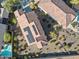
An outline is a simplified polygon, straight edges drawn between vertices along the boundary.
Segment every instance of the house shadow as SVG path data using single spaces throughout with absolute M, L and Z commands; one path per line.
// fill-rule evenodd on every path
M 54 57 L 52 58 L 57 57 L 61 57 L 68 56 L 79 55 L 79 53 L 75 51 L 70 51 L 68 52 L 62 52 L 56 53 L 58 52 L 54 53 L 46 53 L 40 54 L 40 56 L 38 57 L 43 58 L 49 58 Z
M 36 13 L 41 24 L 46 36 L 47 36 L 48 42 L 51 38 L 49 34 L 50 34 L 50 32 L 54 31 L 54 27 L 53 26 L 58 24 L 57 21 L 56 21 L 53 19 L 47 14 L 44 14 L 46 13 L 38 8 L 39 9 L 35 10 L 35 14 Z

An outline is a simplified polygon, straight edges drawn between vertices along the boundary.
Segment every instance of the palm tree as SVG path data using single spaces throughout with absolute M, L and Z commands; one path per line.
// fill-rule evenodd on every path
M 73 5 L 79 5 L 79 0 L 70 0 L 70 3 Z
M 29 5 L 32 10 L 36 10 L 38 7 L 38 1 L 36 4 L 35 1 L 33 1 L 35 0 L 31 1 Z
M 62 37 L 61 35 L 59 39 L 61 40 L 65 40 L 66 39 L 64 34 L 63 36 L 62 34 Z
M 50 32 L 50 36 L 52 40 L 48 41 L 50 42 L 51 42 L 51 43 L 56 41 L 57 39 L 57 34 L 54 32 Z
M 18 51 L 16 47 L 13 47 L 13 56 L 16 57 L 17 57 L 18 53 Z
M 28 56 L 24 56 L 24 59 L 28 59 Z
M 16 54 L 17 52 L 17 50 L 14 46 L 14 49 L 13 49 Z
M 17 24 L 17 22 L 16 18 L 13 18 L 8 21 L 10 23 L 8 24 L 15 25 Z
M 16 57 L 12 57 L 12 59 L 16 59 Z
M 6 32 L 4 34 L 4 42 L 7 43 L 11 41 L 12 37 L 10 33 Z
M 65 51 L 68 51 L 70 47 L 66 42 L 63 47 Z
M 62 29 L 62 26 L 58 25 L 54 25 L 54 29 L 57 33 L 58 32 Z
M 52 39 L 56 39 L 57 37 L 57 36 L 56 32 L 50 32 L 50 37 L 51 35 Z
M 74 27 L 77 26 L 78 23 L 76 22 L 74 22 L 70 24 Z

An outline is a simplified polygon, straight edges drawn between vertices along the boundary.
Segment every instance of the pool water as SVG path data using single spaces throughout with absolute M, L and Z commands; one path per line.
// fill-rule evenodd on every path
M 27 13 L 32 11 L 30 7 L 28 5 L 27 7 L 22 10 Z
M 21 2 L 22 6 L 26 6 L 30 1 L 31 0 L 22 0 Z
M 5 44 L 3 49 L 1 50 L 0 55 L 0 56 L 7 57 L 12 57 L 12 45 L 8 44 Z
M 27 5 L 29 4 L 31 0 L 21 0 L 21 5 L 24 12 L 27 13 L 32 11 L 30 7 Z

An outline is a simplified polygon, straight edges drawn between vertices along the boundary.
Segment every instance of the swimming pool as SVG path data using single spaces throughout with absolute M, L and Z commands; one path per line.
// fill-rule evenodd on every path
M 27 5 L 30 1 L 31 0 L 21 0 L 21 3 L 23 7 Z
M 27 13 L 32 11 L 28 4 L 29 4 L 31 0 L 21 0 L 21 5 L 24 12 Z
M 32 11 L 30 7 L 28 5 L 27 7 L 22 10 L 27 13 Z
M 10 44 L 5 44 L 3 49 L 1 50 L 0 55 L 0 56 L 7 57 L 12 57 L 12 45 Z

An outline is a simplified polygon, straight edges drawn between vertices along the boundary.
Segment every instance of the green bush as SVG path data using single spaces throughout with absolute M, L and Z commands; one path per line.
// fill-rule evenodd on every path
M 71 24 L 74 28 L 78 23 L 77 22 L 74 22 Z
M 57 38 L 57 34 L 54 32 L 50 32 L 50 37 L 51 35 L 52 39 L 56 39 Z
M 7 43 L 11 41 L 12 37 L 10 33 L 6 32 L 4 34 L 4 42 Z
M 70 0 L 70 3 L 75 5 L 79 5 L 79 0 Z
M 31 1 L 29 5 L 32 10 L 36 10 L 38 7 L 37 3 L 38 5 L 38 3 L 33 2 L 35 1 Z
M 14 25 L 18 22 L 17 21 L 16 18 L 12 18 L 11 20 L 10 18 L 9 24 Z

